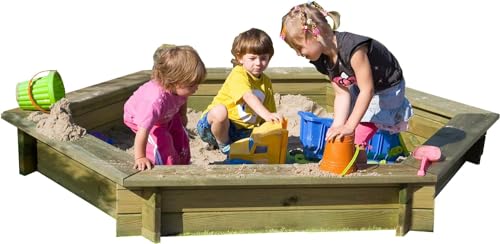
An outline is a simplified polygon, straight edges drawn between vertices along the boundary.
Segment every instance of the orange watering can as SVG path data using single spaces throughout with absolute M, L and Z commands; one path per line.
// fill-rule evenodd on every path
M 420 168 L 417 173 L 418 176 L 425 176 L 426 172 L 426 168 L 428 167 L 429 162 L 436 161 L 440 160 L 441 156 L 441 151 L 439 147 L 428 145 L 423 145 L 418 147 L 413 151 L 412 156 L 416 159 L 421 160 L 421 163 Z

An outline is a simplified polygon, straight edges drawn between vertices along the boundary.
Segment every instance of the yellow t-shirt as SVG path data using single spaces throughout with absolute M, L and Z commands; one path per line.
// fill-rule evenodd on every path
M 221 104 L 225 105 L 228 111 L 228 115 L 230 120 L 241 128 L 252 129 L 265 121 L 253 111 L 245 102 L 242 97 L 246 93 L 250 91 L 256 96 L 257 96 L 264 106 L 272 113 L 276 112 L 276 107 L 274 99 L 274 94 L 272 88 L 272 84 L 269 78 L 263 73 L 260 78 L 257 78 L 248 73 L 240 64 L 239 66 L 234 67 L 215 97 L 214 98 L 211 103 L 203 113 L 204 115 L 206 113 L 216 105 Z

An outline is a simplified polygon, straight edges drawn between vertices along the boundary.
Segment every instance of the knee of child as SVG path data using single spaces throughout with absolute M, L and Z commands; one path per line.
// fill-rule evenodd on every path
M 215 106 L 208 112 L 208 120 L 211 124 L 214 122 L 218 122 L 220 123 L 226 121 L 228 118 L 228 113 L 227 109 L 224 105 L 220 104 Z

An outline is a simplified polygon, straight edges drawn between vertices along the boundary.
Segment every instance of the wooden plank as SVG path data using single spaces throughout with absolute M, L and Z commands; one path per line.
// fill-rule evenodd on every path
M 410 159 L 402 164 L 369 166 L 362 173 L 343 177 L 328 175 L 314 176 L 300 175 L 298 166 L 291 165 L 221 165 L 206 167 L 189 166 L 157 167 L 153 170 L 133 175 L 138 171 L 132 170 L 132 157 L 89 135 L 76 142 L 56 142 L 37 133 L 32 122 L 25 120 L 27 113 L 18 109 L 5 112 L 1 117 L 18 127 L 20 151 L 20 172 L 32 172 L 37 164 L 28 158 L 36 154 L 37 148 L 30 144 L 38 144 L 39 171 L 69 189 L 112 216 L 117 211 L 117 235 L 142 234 L 157 242 L 161 233 L 171 233 L 201 229 L 214 223 L 213 229 L 227 230 L 229 225 L 237 231 L 244 229 L 295 228 L 365 228 L 366 215 L 383 216 L 378 220 L 368 219 L 368 223 L 393 228 L 397 225 L 399 233 L 405 233 L 409 229 L 433 231 L 434 198 L 459 169 L 466 160 L 479 162 L 482 151 L 486 130 L 499 118 L 497 114 L 407 88 L 407 94 L 415 109 L 414 130 L 421 134 L 409 138 L 419 140 L 428 137 L 427 144 L 440 146 L 446 158 L 443 162 L 433 164 L 425 177 L 416 177 L 416 171 L 420 163 Z M 83 121 L 84 125 L 101 127 L 120 118 L 124 100 L 140 85 L 149 79 L 150 71 L 142 71 L 68 94 L 75 116 Z M 290 68 L 269 69 L 269 74 L 277 90 L 302 93 L 328 104 L 333 104 L 333 91 L 323 75 L 312 69 Z M 222 68 L 210 70 L 208 85 L 216 88 L 224 80 L 230 69 Z M 116 184 L 123 184 L 128 187 L 170 187 L 160 193 L 155 190 L 127 189 Z M 396 192 L 395 185 L 417 184 L 417 188 L 403 187 L 402 192 Z M 205 98 L 213 98 L 214 88 L 200 93 L 206 92 Z M 28 163 L 21 168 L 21 153 Z M 270 227 L 261 225 L 270 218 L 272 219 Z M 161 211 L 169 219 L 161 219 Z M 411 225 L 407 214 L 411 210 Z
M 207 107 L 212 101 L 214 97 L 215 96 L 210 95 L 204 96 L 199 95 L 201 96 L 190 96 L 188 99 L 188 107 L 196 111 L 204 111 Z
M 434 209 L 413 209 L 412 212 L 412 217 L 411 230 L 422 231 L 428 231 L 432 232 L 434 229 Z
M 358 174 L 349 175 L 342 177 L 333 174 L 315 175 L 302 175 L 299 173 L 307 170 L 308 165 L 291 164 L 275 165 L 260 165 L 211 165 L 208 169 L 204 166 L 195 165 L 185 166 L 157 166 L 151 170 L 139 172 L 125 179 L 123 186 L 128 187 L 180 187 L 209 186 L 282 186 L 290 185 L 299 186 L 309 186 L 314 185 L 318 186 L 335 184 L 342 185 L 390 184 L 409 183 L 435 183 L 436 177 L 430 174 L 424 177 L 417 177 L 413 167 L 402 164 L 392 165 L 365 165 L 362 173 Z
M 326 91 L 326 95 L 325 102 L 327 107 L 327 111 L 333 113 L 334 111 L 334 107 L 335 93 L 334 89 L 331 84 L 327 84 L 325 85 Z
M 419 136 L 407 131 L 400 133 L 400 138 L 403 145 L 406 149 L 408 152 L 412 152 L 415 148 L 423 144 L 429 138 L 426 138 Z
M 267 69 L 265 73 L 273 80 L 290 80 L 309 79 L 323 80 L 328 83 L 328 77 L 318 72 L 315 68 L 309 67 L 272 67 Z
M 404 189 L 400 196 L 401 203 L 407 201 L 406 204 L 402 204 L 400 208 L 400 215 L 399 222 L 396 234 L 400 236 L 406 234 L 410 230 L 433 231 L 434 215 L 434 205 L 435 185 L 413 185 L 408 187 L 408 189 Z
M 264 73 L 270 77 L 273 82 L 282 80 L 287 82 L 291 81 L 300 80 L 321 80 L 328 81 L 325 75 L 321 74 L 316 69 L 307 67 L 268 67 Z M 216 82 L 223 82 L 227 77 L 232 69 L 230 68 L 207 68 L 207 77 L 205 83 Z
M 80 117 L 84 114 L 116 102 L 125 100 L 143 83 L 150 79 L 150 71 L 140 71 L 128 75 L 104 82 L 68 93 L 65 97 L 71 102 L 70 109 L 74 117 Z
M 161 231 L 162 235 L 172 235 L 179 234 L 183 233 L 183 213 L 162 213 L 162 218 Z
M 418 107 L 413 107 L 414 114 L 421 117 L 427 118 L 427 119 L 435 121 L 441 124 L 446 124 L 449 120 L 450 118 L 446 116 L 432 112 L 427 111 L 419 109 Z
M 123 110 L 124 104 L 127 100 L 120 100 L 115 103 L 109 104 L 106 106 L 100 107 L 79 116 L 74 117 L 74 123 L 89 130 L 94 130 L 99 127 L 107 124 L 111 121 L 116 121 L 121 119 L 123 122 Z
M 141 235 L 142 222 L 142 218 L 141 214 L 117 214 L 116 221 L 116 236 L 134 236 Z
M 138 171 L 132 168 L 133 162 L 133 156 L 90 135 L 86 135 L 78 140 L 70 142 L 51 139 L 40 133 L 36 129 L 36 124 L 26 118 L 30 113 L 19 109 L 14 109 L 7 112 L 2 113 L 2 118 L 14 125 L 19 129 L 32 136 L 40 142 L 43 142 L 61 153 L 95 171 L 107 178 L 123 186 L 123 180 Z
M 276 93 L 283 95 L 292 94 L 300 94 L 306 96 L 313 101 L 322 107 L 326 107 L 325 92 L 325 83 L 312 82 L 308 82 L 306 87 L 303 83 L 281 83 L 273 84 L 273 88 Z M 201 84 L 198 90 L 194 95 L 189 97 L 187 106 L 197 111 L 201 111 L 205 110 L 207 106 L 211 103 L 214 97 L 219 90 L 222 84 L 218 83 L 211 83 L 207 84 Z
M 327 112 L 332 113 L 334 112 L 334 108 L 333 104 L 335 96 L 334 90 L 331 84 L 330 83 L 326 83 L 328 84 L 325 84 L 325 102 L 324 100 L 325 105 L 324 106 L 327 111 Z
M 188 107 L 193 109 L 196 111 L 204 111 L 207 107 L 212 101 L 213 100 L 213 96 L 209 95 L 205 96 L 205 95 L 201 96 L 190 96 L 188 100 Z M 317 104 L 322 107 L 325 107 L 326 103 L 324 95 L 308 95 L 307 97 Z M 281 94 L 284 95 L 286 94 Z
M 37 160 L 36 156 L 37 152 L 36 147 L 36 139 L 21 130 L 18 129 L 18 144 L 19 166 L 19 173 L 22 175 L 27 175 L 37 170 Z
M 143 189 L 137 189 L 131 190 L 123 188 L 122 189 L 118 188 L 116 191 L 116 210 L 117 214 L 140 214 L 142 210 L 142 206 L 143 198 L 142 199 Z
M 377 209 L 373 210 L 361 209 L 352 209 L 350 210 L 315 210 L 293 211 L 246 211 L 224 212 L 202 212 L 184 213 L 182 216 L 182 232 L 187 233 L 193 233 L 205 231 L 237 231 L 242 232 L 249 231 L 290 230 L 301 231 L 308 230 L 337 230 L 382 229 L 394 229 L 397 223 L 398 209 Z
M 107 123 L 99 125 L 100 126 L 95 127 L 91 130 L 96 131 L 102 132 L 107 131 L 108 131 L 114 127 L 115 127 L 118 125 L 124 125 L 123 123 L 123 119 L 122 117 L 116 120 L 108 121 Z
M 287 210 L 296 209 L 301 211 L 307 209 L 346 209 L 351 208 L 355 204 L 357 209 L 398 208 L 397 197 L 399 188 L 395 185 L 384 187 L 385 186 L 373 187 L 366 186 L 354 187 L 312 187 L 261 188 L 235 187 L 231 188 L 205 189 L 163 189 L 162 194 L 163 203 L 162 212 L 186 212 L 215 211 L 219 212 L 224 211 L 242 211 L 250 209 L 257 210 Z
M 462 158 L 456 159 L 455 159 L 453 163 L 443 174 L 439 176 L 439 180 L 437 185 L 436 186 L 436 197 L 446 185 L 453 177 L 456 173 L 466 161 L 465 156 L 460 157 Z
M 222 87 L 222 83 L 204 83 L 200 84 L 196 93 L 189 97 L 190 100 L 192 97 L 203 96 L 210 96 L 212 97 L 216 95 L 221 87 Z
M 475 164 L 479 164 L 480 162 L 481 156 L 483 153 L 484 146 L 486 138 L 486 135 L 483 135 L 467 152 L 465 156 L 465 158 L 466 160 Z
M 412 207 L 414 208 L 425 209 L 433 209 L 434 207 L 434 200 L 436 191 L 435 186 L 436 185 L 413 185 L 411 189 L 412 191 Z
M 441 175 L 445 174 L 453 166 L 453 162 L 460 158 L 478 141 L 484 136 L 488 128 L 492 126 L 494 122 L 499 118 L 498 114 L 488 113 L 490 114 L 460 114 L 452 118 L 449 123 L 430 138 L 426 143 L 430 145 L 436 145 L 440 147 L 442 154 L 446 157 L 444 161 L 434 164 L 432 164 L 428 171 L 434 174 Z
M 324 98 L 326 93 L 325 85 L 326 84 L 321 82 L 321 83 L 311 81 L 304 83 L 277 83 L 273 84 L 273 89 L 275 93 L 280 93 L 281 95 L 292 94 L 298 94 L 303 95 L 308 97 L 311 96 L 320 96 Z
M 469 106 L 463 104 L 455 103 L 451 101 L 435 96 L 426 93 L 420 92 L 410 88 L 406 88 L 406 95 L 412 104 L 414 110 L 414 114 L 421 117 L 424 117 L 430 120 L 434 120 L 443 124 L 447 122 L 451 117 L 458 113 L 450 113 L 448 112 L 442 113 L 445 106 L 447 106 L 443 104 L 447 104 L 451 106 L 457 105 L 458 106 L 464 106 L 468 107 L 462 111 L 479 111 L 488 112 L 483 110 L 477 110 L 473 109 Z M 329 84 L 326 84 L 326 97 L 329 99 L 326 103 L 329 112 L 333 112 L 333 104 L 335 95 L 333 87 Z M 434 108 L 432 105 L 422 104 L 422 100 L 431 103 L 436 102 L 438 106 L 437 105 L 437 110 L 433 110 Z M 463 110 L 456 110 L 461 111 Z
M 416 135 L 421 137 L 428 138 L 432 136 L 435 132 L 442 128 L 444 124 L 437 121 L 426 118 L 416 114 L 410 119 L 409 124 L 408 132 L 409 132 Z
M 196 205 L 195 201 L 200 201 L 198 205 L 208 207 L 204 208 L 182 208 L 183 213 L 175 213 L 165 212 L 168 205 L 164 202 L 162 218 L 162 234 L 195 233 L 208 231 L 233 232 L 281 230 L 317 230 L 379 228 L 385 229 L 394 228 L 397 224 L 397 217 L 399 212 L 393 212 L 398 209 L 398 205 L 388 204 L 385 209 L 375 203 L 371 209 L 357 204 L 345 205 L 346 209 L 341 207 L 335 209 L 325 205 L 317 208 L 300 207 L 300 199 L 296 205 L 280 208 L 249 207 L 243 208 L 217 208 L 217 203 L 213 205 L 206 205 L 215 199 L 222 204 L 233 205 L 238 197 L 250 194 L 249 198 L 254 198 L 255 195 L 242 189 L 241 196 L 236 196 L 232 199 L 220 198 L 216 191 L 208 190 L 193 190 L 184 196 L 197 194 L 200 198 L 177 196 L 181 190 L 164 190 L 162 200 L 170 202 L 175 199 L 174 203 L 180 205 L 179 201 L 184 201 L 192 207 Z M 393 208 L 391 215 L 394 223 L 383 226 L 379 226 L 369 221 L 359 223 L 367 223 L 367 226 L 352 226 L 340 217 L 332 212 L 342 211 L 351 212 L 375 211 L 375 210 L 388 211 Z M 408 218 L 408 228 L 431 231 L 433 227 L 433 209 L 414 209 L 408 208 L 411 216 L 415 214 L 414 218 Z M 414 191 L 417 199 L 425 195 L 432 197 L 432 186 L 416 186 Z M 330 212 L 335 220 L 326 220 L 321 217 L 329 218 L 321 214 L 318 216 L 313 214 L 318 213 Z M 300 218 L 302 223 L 308 223 L 302 225 L 294 223 Z M 312 218 L 311 220 L 304 216 L 296 217 L 305 213 Z M 351 189 L 352 193 L 359 195 L 363 193 Z M 228 190 L 225 195 L 231 195 L 236 193 Z M 252 202 L 248 201 L 247 206 L 255 206 Z M 201 196 L 211 196 L 211 201 Z M 267 224 L 268 219 L 273 219 L 272 224 Z M 267 195 L 272 196 L 275 192 L 270 191 Z M 266 217 L 262 217 L 259 213 L 266 213 Z M 328 226 L 317 223 L 328 222 Z M 335 192 L 341 189 L 336 189 L 329 192 Z M 248 189 L 253 192 L 258 189 Z M 244 198 L 241 202 L 247 202 Z M 389 217 L 386 213 L 383 217 Z M 308 222 L 314 219 L 314 223 Z M 266 218 L 265 222 L 261 217 Z M 337 225 L 337 221 L 342 223 Z
M 143 200 L 141 216 L 142 216 L 142 222 L 141 235 L 147 239 L 156 243 L 160 242 L 161 232 L 161 195 L 157 189 L 148 188 L 143 190 L 143 194 L 144 200 Z
M 40 142 L 37 144 L 38 158 L 38 168 L 39 172 L 56 182 L 109 215 L 115 218 L 115 206 L 116 200 L 115 183 L 76 161 L 53 149 L 49 146 Z
M 436 195 L 459 169 L 463 163 L 465 159 L 462 159 L 466 153 L 476 142 L 480 140 L 487 130 L 498 118 L 498 114 L 491 113 L 481 114 L 460 114 L 455 116 L 442 128 L 435 133 L 425 144 L 430 145 L 439 146 L 444 159 L 440 162 L 432 163 L 427 170 L 428 174 L 432 174 L 438 176 L 438 182 Z M 420 165 L 420 160 L 417 160 L 411 157 L 402 162 L 418 169 Z
M 479 113 L 486 114 L 491 112 L 482 109 L 470 106 L 469 105 L 457 102 L 433 95 L 409 88 L 406 88 L 406 95 L 414 108 L 436 114 L 440 116 L 451 118 L 459 114 L 468 113 Z
M 415 115 L 419 116 L 442 123 L 446 123 L 449 119 L 458 114 L 463 113 L 489 113 L 489 111 L 484 110 L 460 103 L 422 92 L 406 87 L 406 96 L 410 101 L 414 110 Z M 334 94 L 333 87 L 326 85 L 326 97 L 331 97 L 326 104 L 329 112 L 333 112 L 333 108 Z
M 399 190 L 399 206 L 398 221 L 396 229 L 396 235 L 399 236 L 403 236 L 409 231 L 411 222 L 411 210 L 412 208 L 410 200 L 411 198 L 411 193 L 408 185 L 406 184 L 402 184 Z
M 310 81 L 306 83 L 273 83 L 273 89 L 275 93 L 279 93 L 283 95 L 286 94 L 301 94 L 306 96 L 309 95 L 320 95 L 325 96 L 325 83 L 313 81 Z M 218 84 L 213 84 L 209 83 L 207 84 L 201 83 L 197 92 L 192 96 L 215 96 L 218 92 L 222 86 L 222 83 Z

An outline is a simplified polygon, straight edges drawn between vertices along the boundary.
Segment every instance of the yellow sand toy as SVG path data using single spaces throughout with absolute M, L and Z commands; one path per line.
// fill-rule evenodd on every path
M 231 149 L 229 155 L 229 160 L 235 160 L 250 161 L 257 164 L 284 164 L 286 161 L 288 138 L 287 121 L 285 118 L 282 123 L 265 122 L 261 126 L 254 128 L 249 138 L 245 138 L 237 141 L 231 144 Z

